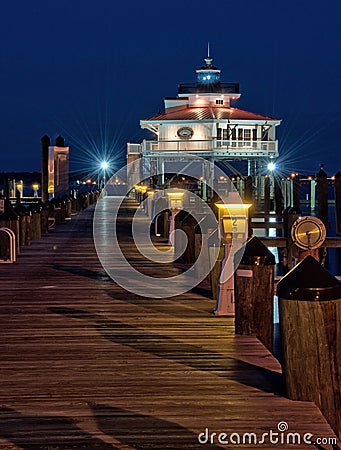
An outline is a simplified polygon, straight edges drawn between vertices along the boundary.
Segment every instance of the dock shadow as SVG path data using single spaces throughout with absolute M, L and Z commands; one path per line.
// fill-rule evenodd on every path
M 198 439 L 198 435 L 179 424 L 152 416 L 134 412 L 115 407 L 95 403 L 90 405 L 99 429 L 107 435 L 117 440 L 138 450 L 149 450 L 173 448 L 180 449 L 206 449 L 217 450 L 222 448 L 212 444 L 199 444 Z
M 255 388 L 265 392 L 271 392 L 282 396 L 284 391 L 283 384 L 283 378 L 281 374 L 259 366 L 248 363 L 233 357 L 225 357 L 218 353 L 201 348 L 191 344 L 187 344 L 172 338 L 155 333 L 152 333 L 131 325 L 125 324 L 119 321 L 110 320 L 101 315 L 90 313 L 86 311 L 64 308 L 49 307 L 49 310 L 54 313 L 59 314 L 76 319 L 80 319 L 93 322 L 93 326 L 100 334 L 104 338 L 114 343 L 132 348 L 139 351 L 147 353 L 181 364 L 191 367 L 195 369 L 211 373 L 223 378 L 232 380 Z
M 90 270 L 91 269 L 86 269 L 82 267 L 74 266 L 67 266 L 58 264 L 54 264 L 53 267 L 54 269 L 64 271 L 72 274 L 81 276 L 95 280 L 100 281 L 112 282 L 111 278 L 103 272 Z
M 71 418 L 49 415 L 42 416 L 33 414 L 24 414 L 12 409 L 5 407 L 0 407 L 0 437 L 25 450 L 46 450 L 50 449 L 67 450 L 73 450 L 77 448 L 79 450 L 119 450 L 119 447 L 107 443 L 78 427 Z

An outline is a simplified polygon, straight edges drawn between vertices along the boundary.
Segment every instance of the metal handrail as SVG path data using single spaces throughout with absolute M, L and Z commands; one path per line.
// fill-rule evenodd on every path
M 10 246 L 10 255 L 9 260 L 0 260 L 0 262 L 5 263 L 3 262 L 10 263 L 16 262 L 16 237 L 14 231 L 6 227 L 0 227 L 0 232 L 4 232 L 5 233 L 9 236 Z

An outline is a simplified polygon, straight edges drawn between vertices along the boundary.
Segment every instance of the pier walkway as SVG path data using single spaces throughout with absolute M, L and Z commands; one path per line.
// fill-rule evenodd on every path
M 224 441 L 234 432 L 234 442 L 245 433 L 256 433 L 260 440 L 262 433 L 278 432 L 278 423 L 287 422 L 290 432 L 310 433 L 318 437 L 333 437 L 333 433 L 316 406 L 311 403 L 290 401 L 282 395 L 280 365 L 255 337 L 235 336 L 232 319 L 214 317 L 211 313 L 215 303 L 197 291 L 167 299 L 149 299 L 126 292 L 107 277 L 98 260 L 92 238 L 93 206 L 72 217 L 71 221 L 57 227 L 40 240 L 23 249 L 17 263 L 0 265 L 0 449 L 52 450 L 63 449 L 151 449 L 166 450 L 232 448 L 256 448 L 253 444 L 219 444 L 216 435 L 212 436 L 213 444 L 205 443 L 207 433 L 226 433 Z M 121 218 L 122 249 L 132 250 L 131 243 L 124 233 L 137 205 L 127 202 Z M 303 443 L 299 445 L 272 444 L 267 438 L 261 448 L 296 449 L 313 448 Z M 151 274 L 160 272 L 160 264 L 143 262 L 144 271 Z M 179 270 L 170 265 L 167 272 L 174 275 Z M 139 255 L 134 255 L 135 264 L 139 264 Z M 201 437 L 202 444 L 198 442 L 198 433 L 204 433 Z

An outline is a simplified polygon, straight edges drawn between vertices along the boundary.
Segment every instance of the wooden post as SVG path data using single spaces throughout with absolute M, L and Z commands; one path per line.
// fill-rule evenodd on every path
M 186 264 L 193 264 L 195 261 L 196 242 L 195 241 L 195 226 L 198 224 L 195 218 L 187 212 L 186 217 L 182 220 L 181 224 L 181 228 L 185 233 L 187 237 L 187 246 L 182 256 L 183 262 Z
M 245 180 L 244 199 L 244 201 L 248 203 L 252 203 L 252 182 L 253 184 L 252 178 L 251 176 L 247 176 L 247 177 Z
M 261 241 L 254 236 L 247 241 L 244 253 L 235 273 L 235 333 L 243 335 L 254 335 L 273 353 L 273 312 L 274 290 L 274 275 L 275 257 Z M 239 261 L 241 255 L 238 251 L 235 256 L 235 261 Z
M 316 202 L 316 182 L 313 178 L 311 181 L 310 188 L 310 205 L 311 213 L 313 213 L 315 212 Z
M 269 176 L 265 176 L 264 183 L 264 211 L 265 215 L 269 214 L 271 208 L 270 189 L 270 178 Z
M 318 218 L 320 218 L 328 231 L 328 184 L 327 175 L 321 166 L 321 170 L 317 173 L 316 178 L 316 190 L 317 196 L 318 214 Z
M 195 262 L 195 226 L 197 222 L 191 214 L 187 211 L 183 210 L 177 213 L 175 217 L 175 229 L 181 229 L 186 234 L 187 238 L 187 243 L 186 247 L 184 251 L 178 260 L 185 264 L 191 264 Z M 176 254 L 178 248 L 183 246 L 182 237 L 180 234 L 180 242 L 179 240 L 179 236 L 176 237 L 174 244 L 174 249 Z
M 31 204 L 29 210 L 30 208 L 31 214 L 31 239 L 33 240 L 37 240 L 41 239 L 41 220 L 40 207 L 36 204 Z
M 270 188 L 270 178 L 267 174 L 264 178 L 264 220 L 265 224 L 269 223 L 269 214 L 271 209 Z M 266 226 L 265 231 L 266 236 L 269 236 L 269 228 Z
M 279 215 L 282 214 L 283 208 L 283 196 L 281 186 L 281 181 L 277 178 L 279 177 L 274 177 L 274 188 L 275 208 L 275 213 Z M 283 231 L 284 230 L 276 228 L 276 236 L 278 237 L 282 237 L 283 235 Z
M 340 171 L 336 173 L 335 178 L 334 190 L 335 196 L 335 206 L 336 226 L 336 234 L 337 236 L 341 236 L 341 173 Z
M 341 338 L 341 283 L 321 266 L 312 256 L 308 256 L 295 267 L 277 284 L 277 294 L 279 298 L 280 325 L 282 345 L 283 367 L 287 395 L 291 400 L 310 401 L 315 402 L 337 435 L 341 439 Z
M 23 205 L 19 203 L 19 204 L 15 206 L 14 211 L 18 214 L 19 218 L 19 245 L 22 246 L 28 246 L 30 245 L 31 237 L 31 212 L 26 209 Z
M 296 212 L 299 212 L 300 210 L 300 179 L 298 174 L 297 174 L 293 177 L 292 182 L 293 180 L 293 207 Z
M 209 245 L 209 255 L 210 261 L 216 260 L 216 261 L 212 268 L 210 273 L 211 297 L 212 299 L 217 300 L 218 296 L 219 289 L 219 281 L 221 273 L 221 266 L 225 251 L 223 244 L 213 245 L 214 246 Z
M 296 246 L 292 240 L 291 235 L 291 229 L 294 222 L 299 218 L 300 214 L 292 208 L 288 208 L 283 211 L 283 225 L 284 235 L 287 239 L 287 245 L 284 252 L 283 263 L 283 268 L 284 274 L 293 267 L 295 258 L 299 257 L 298 256 L 298 252 Z
M 275 206 L 275 210 L 276 214 L 281 214 L 283 210 L 283 197 L 280 180 L 276 177 L 274 177 L 274 190 Z
M 48 225 L 49 209 L 48 204 L 44 203 L 41 202 L 41 213 L 40 211 L 41 219 L 41 233 L 44 234 L 48 233 Z
M 49 147 L 51 143 L 50 138 L 50 137 L 46 135 L 41 138 L 42 150 L 42 180 L 41 184 L 42 194 L 42 201 L 45 202 L 48 200 L 48 159 Z

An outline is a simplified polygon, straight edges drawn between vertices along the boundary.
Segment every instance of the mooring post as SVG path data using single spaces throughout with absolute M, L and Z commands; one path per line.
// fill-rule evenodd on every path
M 14 210 L 19 217 L 19 245 L 22 246 L 28 246 L 30 245 L 31 237 L 31 211 L 27 209 L 23 205 L 19 203 L 14 208 Z
M 310 207 L 311 213 L 313 213 L 315 212 L 316 204 L 316 180 L 312 178 L 310 181 Z
M 261 241 L 257 237 L 253 236 L 246 243 L 245 248 L 236 253 L 235 258 L 235 262 L 241 261 L 235 270 L 235 333 L 243 335 L 254 335 L 273 353 L 273 321 L 274 287 L 274 277 L 275 257 Z M 240 252 L 244 252 L 242 257 Z
M 335 208 L 336 228 L 336 232 L 337 236 L 341 236 L 341 172 L 339 171 L 338 171 L 335 176 L 334 192 L 335 196 Z
M 295 174 L 292 179 L 293 185 L 293 205 L 292 205 L 295 210 L 298 211 L 300 210 L 300 178 L 298 174 Z
M 341 283 L 321 266 L 319 262 L 312 256 L 308 256 L 295 267 L 277 284 L 277 294 L 279 298 L 280 325 L 282 346 L 283 370 L 287 395 L 291 400 L 310 401 L 315 402 L 337 435 L 341 439 L 341 372 Z
M 48 168 L 48 164 L 49 146 L 51 145 L 51 141 L 49 136 L 45 135 L 41 138 L 42 150 L 42 180 L 41 184 L 42 194 L 42 201 L 45 202 L 48 200 L 48 175 L 49 173 Z
M 264 176 L 264 220 L 265 224 L 269 223 L 269 216 L 271 208 L 271 200 L 270 196 L 271 192 L 270 187 L 271 189 L 271 181 L 269 175 Z M 266 226 L 266 231 L 265 229 L 266 236 L 269 236 L 269 228 Z
M 327 173 L 323 169 L 323 164 L 320 170 L 316 176 L 316 190 L 317 196 L 318 214 L 318 218 L 320 218 L 328 231 L 328 184 Z
M 38 204 L 31 204 L 29 208 L 29 209 L 31 213 L 31 239 L 33 240 L 37 240 L 41 239 L 41 209 Z
M 281 186 L 281 181 L 276 177 L 274 177 L 274 191 L 275 207 L 275 211 L 276 215 L 281 215 L 283 210 L 283 196 Z M 283 230 L 278 228 L 276 228 L 276 236 L 278 237 L 282 237 L 283 235 Z M 278 219 L 275 220 L 278 221 Z

